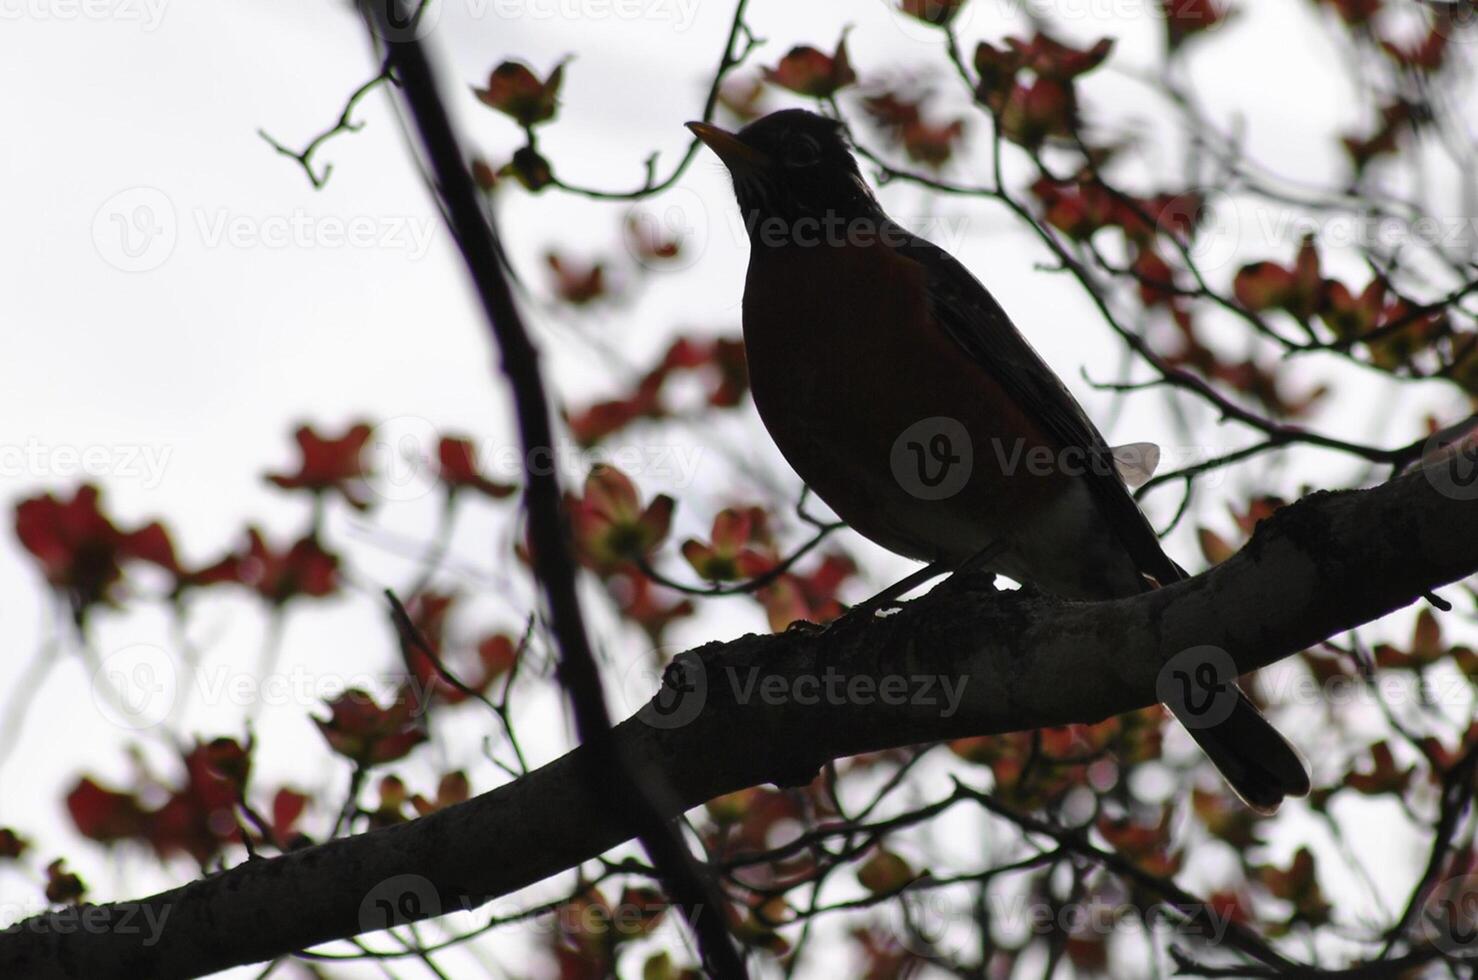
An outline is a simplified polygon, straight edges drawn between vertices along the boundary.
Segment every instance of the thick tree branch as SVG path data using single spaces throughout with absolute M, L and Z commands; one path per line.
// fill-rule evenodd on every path
M 682 654 L 658 698 L 614 731 L 627 760 L 663 777 L 681 809 L 759 782 L 804 780 L 828 759 L 928 741 L 1097 720 L 1152 704 L 1164 663 L 1187 648 L 1211 644 L 1226 651 L 1243 673 L 1264 666 L 1335 634 L 1379 617 L 1478 569 L 1478 502 L 1463 499 L 1442 477 L 1418 471 L 1373 489 L 1312 495 L 1274 514 L 1237 555 L 1205 574 L 1156 592 L 1114 602 L 1073 604 L 1028 591 L 976 591 L 949 583 L 885 616 L 849 616 L 822 633 L 796 631 L 711 644 Z M 425 914 L 476 906 L 577 865 L 634 836 L 634 827 L 618 802 L 630 787 L 593 763 L 588 746 L 474 800 L 410 823 L 247 864 L 144 900 L 40 915 L 0 935 L 0 975 L 42 978 L 184 977 L 260 960 L 383 926 L 382 900 Z M 917 687 L 923 676 L 956 685 L 960 700 L 950 712 L 937 682 L 928 698 Z M 881 697 L 887 678 L 902 678 L 909 695 L 901 704 Z

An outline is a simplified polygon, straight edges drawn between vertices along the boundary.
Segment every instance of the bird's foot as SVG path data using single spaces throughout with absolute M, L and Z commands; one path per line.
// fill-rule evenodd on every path
M 959 566 L 957 570 L 944 582 L 944 587 L 959 592 L 990 592 L 997 591 L 995 584 L 997 573 L 989 567 L 994 559 L 1007 547 L 1004 541 L 995 541 L 978 552 Z
M 999 591 L 995 585 L 996 574 L 992 572 L 962 569 L 951 576 L 942 584 L 942 588 L 958 593 L 975 593 Z

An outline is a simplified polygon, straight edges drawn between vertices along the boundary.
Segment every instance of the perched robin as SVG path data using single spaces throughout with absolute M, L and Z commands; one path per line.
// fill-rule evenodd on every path
M 753 395 L 763 422 L 792 468 L 853 529 L 889 550 L 947 571 L 970 565 L 1066 598 L 1101 599 L 1129 596 L 1187 577 L 1168 556 L 1129 491 L 1113 451 L 1064 385 L 1030 346 L 985 287 L 947 252 L 901 228 L 886 216 L 862 176 L 838 122 L 803 110 L 785 110 L 751 123 L 735 134 L 702 122 L 688 125 L 730 170 L 751 246 L 743 303 L 743 328 Z M 1252 807 L 1271 813 L 1287 795 L 1305 795 L 1311 784 L 1300 756 L 1228 677 L 1232 699 L 1214 724 L 1171 706 L 1235 791 Z

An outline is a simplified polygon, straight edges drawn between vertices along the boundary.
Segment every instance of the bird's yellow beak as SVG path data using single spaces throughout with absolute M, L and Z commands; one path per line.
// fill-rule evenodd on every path
M 695 121 L 686 123 L 687 128 L 702 142 L 711 149 L 732 172 L 754 172 L 764 169 L 770 162 L 767 156 L 742 141 L 735 135 L 719 127 L 707 123 Z

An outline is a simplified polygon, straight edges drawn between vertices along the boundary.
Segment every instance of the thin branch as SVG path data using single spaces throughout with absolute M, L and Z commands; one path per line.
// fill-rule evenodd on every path
M 683 175 L 702 148 L 702 143 L 695 138 L 690 141 L 678 163 L 666 177 L 658 179 L 656 175 L 656 155 L 649 156 L 645 162 L 646 178 L 640 186 L 631 191 L 613 191 L 583 186 L 563 181 L 556 176 L 551 179 L 551 185 L 564 191 L 596 200 L 615 201 L 632 201 L 654 196 L 675 184 Z M 744 19 L 748 0 L 736 0 L 734 12 L 720 62 L 709 86 L 700 118 L 705 122 L 712 121 L 724 80 L 761 42 L 750 31 Z
M 388 60 L 383 62 L 379 73 L 360 85 L 348 98 L 336 123 L 314 137 L 300 150 L 294 150 L 281 143 L 262 129 L 257 130 L 258 135 L 280 154 L 296 161 L 303 170 L 315 189 L 320 189 L 325 185 L 333 170 L 333 163 L 327 163 L 320 172 L 314 170 L 313 157 L 326 142 L 341 134 L 358 132 L 365 124 L 353 120 L 353 113 L 360 103 L 368 94 L 387 82 L 394 82 Z
M 823 542 L 829 534 L 847 526 L 842 522 L 833 522 L 821 526 L 814 535 L 790 554 L 762 573 L 740 582 L 724 585 L 716 583 L 706 587 L 691 586 L 677 581 L 656 570 L 645 557 L 637 562 L 640 571 L 655 583 L 687 595 L 703 597 L 718 597 L 749 594 L 756 592 L 783 576 L 802 558 Z
M 478 193 L 436 83 L 434 70 L 420 41 L 414 36 L 390 41 L 388 62 L 396 71 L 457 242 L 501 356 L 501 369 L 511 387 L 525 463 L 525 499 L 535 576 L 543 592 L 560 655 L 559 678 L 572 704 L 578 738 L 589 746 L 598 762 L 623 775 L 639 791 L 623 797 L 645 849 L 653 858 L 674 901 L 697 936 L 705 963 L 721 978 L 744 978 L 748 974 L 727 930 L 722 899 L 654 800 L 667 796 L 651 777 L 627 763 L 611 738 L 611 723 L 577 591 L 577 571 L 557 471 L 536 462 L 549 457 L 555 444 L 549 405 L 537 352 L 522 321 L 505 272 L 503 252 L 494 227 L 481 206 Z M 380 3 L 371 3 L 371 16 L 385 18 L 388 10 Z
M 1390 931 L 1380 958 L 1389 958 L 1396 944 L 1414 923 L 1446 863 L 1454 836 L 1463 817 L 1473 805 L 1474 775 L 1478 773 L 1478 741 L 1475 741 L 1444 775 L 1439 816 L 1433 832 L 1433 840 L 1425 870 L 1412 891 L 1407 906 Z

